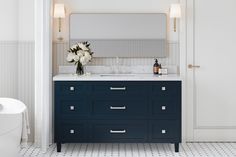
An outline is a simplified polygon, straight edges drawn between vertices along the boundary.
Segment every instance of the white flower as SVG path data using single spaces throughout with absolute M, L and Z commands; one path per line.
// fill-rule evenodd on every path
M 80 56 L 76 55 L 74 55 L 74 58 L 73 58 L 75 62 L 79 61 L 80 60 Z
M 85 51 L 84 54 L 86 56 L 90 56 L 90 53 L 87 51 Z
M 86 46 L 86 45 L 82 43 L 78 43 L 78 45 L 81 49 L 86 51 L 89 50 Z
M 76 49 L 77 47 L 77 45 L 73 45 L 72 47 L 71 45 L 71 49 Z
M 80 63 L 83 65 L 86 65 L 88 61 L 87 61 L 85 57 L 81 57 L 80 59 Z
M 80 54 L 82 57 L 84 55 L 86 51 L 80 50 L 79 49 L 78 54 Z
M 67 56 L 67 61 L 69 62 L 73 61 L 74 57 L 74 54 L 73 53 L 69 53 Z
M 87 62 L 91 60 L 92 58 L 90 54 L 85 54 L 85 56 L 84 56 Z

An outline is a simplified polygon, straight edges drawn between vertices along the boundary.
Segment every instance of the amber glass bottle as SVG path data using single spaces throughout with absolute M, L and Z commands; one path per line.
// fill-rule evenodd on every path
M 159 70 L 160 66 L 158 63 L 158 61 L 159 60 L 155 59 L 155 62 L 153 66 L 153 73 L 155 74 L 159 74 Z

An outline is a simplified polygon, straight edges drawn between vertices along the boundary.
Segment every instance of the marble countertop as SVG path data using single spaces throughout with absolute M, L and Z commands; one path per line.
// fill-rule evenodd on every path
M 80 75 L 70 74 L 60 74 L 53 77 L 53 81 L 182 81 L 182 79 L 179 75 L 175 74 L 163 75 L 145 74 L 90 74 L 79 76 Z

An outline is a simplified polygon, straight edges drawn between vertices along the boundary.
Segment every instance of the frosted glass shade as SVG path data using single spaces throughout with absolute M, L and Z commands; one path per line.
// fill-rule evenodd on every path
M 64 4 L 55 4 L 54 9 L 54 18 L 65 18 L 65 11 Z
M 181 18 L 181 9 L 180 4 L 171 4 L 170 13 L 170 18 Z

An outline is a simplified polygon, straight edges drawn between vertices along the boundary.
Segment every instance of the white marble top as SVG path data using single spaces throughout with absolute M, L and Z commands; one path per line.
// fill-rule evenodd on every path
M 90 74 L 84 75 L 66 74 L 60 74 L 53 77 L 53 81 L 180 81 L 182 80 L 180 76 L 175 74 L 163 75 L 145 74 Z

